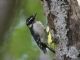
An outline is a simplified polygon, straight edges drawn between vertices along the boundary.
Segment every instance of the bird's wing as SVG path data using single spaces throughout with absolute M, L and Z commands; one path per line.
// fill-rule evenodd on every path
M 41 40 L 39 35 L 37 34 L 38 35 L 33 35 L 33 37 L 39 48 L 45 53 L 47 52 L 46 47 L 46 46 L 42 44 Z

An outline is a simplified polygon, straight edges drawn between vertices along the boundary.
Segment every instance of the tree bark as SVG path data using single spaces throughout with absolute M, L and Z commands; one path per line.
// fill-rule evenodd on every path
M 57 46 L 56 50 L 55 48 L 56 54 L 55 54 L 56 56 L 56 60 L 78 60 L 78 59 L 80 60 L 79 58 L 80 50 L 80 8 L 79 8 L 77 0 L 41 0 L 43 5 L 44 11 L 48 21 L 48 24 L 50 28 L 50 33 L 51 31 L 52 36 L 54 39 L 54 40 L 58 41 Z

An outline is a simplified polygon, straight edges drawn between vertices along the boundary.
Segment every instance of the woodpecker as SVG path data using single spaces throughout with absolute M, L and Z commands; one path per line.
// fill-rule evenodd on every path
M 55 51 L 49 47 L 48 46 L 46 43 L 48 42 L 46 42 L 48 38 L 47 35 L 46 30 L 43 24 L 39 21 L 37 21 L 35 20 L 36 14 L 33 15 L 28 18 L 27 17 L 26 24 L 30 31 L 32 36 L 40 49 L 44 52 L 42 53 L 46 53 L 47 52 L 46 48 L 47 48 L 54 53 L 55 53 Z

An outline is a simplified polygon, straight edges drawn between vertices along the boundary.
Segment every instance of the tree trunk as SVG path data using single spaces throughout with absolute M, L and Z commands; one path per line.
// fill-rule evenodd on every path
M 11 27 L 12 19 L 11 19 L 14 15 L 14 10 L 16 2 L 16 0 L 0 0 L 0 60 L 3 60 L 3 56 L 6 50 L 6 47 L 3 46 L 6 45 L 8 39 L 5 38 L 5 36 L 6 36 L 10 33 L 7 33 L 9 29 L 10 25 Z
M 58 40 L 57 47 L 55 50 L 56 50 L 56 55 L 55 53 L 56 57 L 56 60 L 78 60 L 78 59 L 80 60 L 79 58 L 80 48 L 80 8 L 79 8 L 77 0 L 41 0 L 43 5 L 44 11 L 47 18 L 49 27 L 50 27 L 50 31 L 52 34 L 52 35 L 57 42 Z
M 13 15 L 14 11 L 13 12 L 16 2 L 16 0 L 0 0 L 0 46 L 3 44 L 4 40 L 4 36 L 6 32 L 9 28 L 12 21 L 11 19 Z

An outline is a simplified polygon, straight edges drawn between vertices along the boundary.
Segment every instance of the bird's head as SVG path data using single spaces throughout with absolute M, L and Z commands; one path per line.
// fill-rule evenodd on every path
M 27 17 L 26 24 L 29 28 L 30 27 L 32 26 L 32 25 L 35 21 L 36 14 L 33 15 L 28 18 Z

